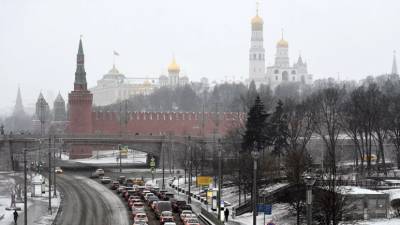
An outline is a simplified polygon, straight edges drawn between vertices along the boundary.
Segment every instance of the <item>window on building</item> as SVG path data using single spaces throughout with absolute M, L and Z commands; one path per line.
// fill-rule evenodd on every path
M 293 69 L 292 74 L 296 74 L 296 71 L 294 70 Z
M 277 78 L 275 80 L 277 81 L 278 80 L 278 76 L 274 77 Z
M 292 80 L 295 81 L 295 77 L 293 75 Z
M 279 72 L 279 70 L 275 70 L 274 73 L 274 74 L 278 74 Z

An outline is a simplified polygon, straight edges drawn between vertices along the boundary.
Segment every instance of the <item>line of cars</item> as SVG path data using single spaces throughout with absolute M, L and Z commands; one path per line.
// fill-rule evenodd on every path
M 186 204 L 186 201 L 179 201 L 174 198 L 174 193 L 169 192 L 166 190 L 161 190 L 157 187 L 154 187 L 150 185 L 145 185 L 141 178 L 128 178 L 121 176 L 114 180 L 108 177 L 104 176 L 104 171 L 96 171 L 101 183 L 106 184 L 110 184 L 110 189 L 113 190 L 125 200 L 133 221 L 133 225 L 147 225 L 152 217 L 149 213 L 154 214 L 154 217 L 158 220 L 160 225 L 175 225 L 179 224 L 190 225 L 200 225 L 198 218 L 192 211 L 191 205 Z

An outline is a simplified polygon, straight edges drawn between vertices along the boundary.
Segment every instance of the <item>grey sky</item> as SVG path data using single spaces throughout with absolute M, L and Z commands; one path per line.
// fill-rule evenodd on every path
M 11 108 L 14 104 L 18 84 L 21 86 L 24 104 L 28 105 L 34 103 L 41 89 L 46 97 L 49 91 L 56 95 L 59 90 L 67 101 L 66 94 L 72 89 L 79 36 L 83 35 L 88 84 L 91 88 L 101 76 L 111 68 L 114 49 L 121 54 L 117 59 L 117 68 L 128 76 L 156 76 L 166 72 L 166 68 L 174 54 L 183 71 L 194 81 L 205 75 L 211 80 L 223 80 L 226 76 L 247 77 L 250 33 L 250 19 L 255 13 L 255 1 L 249 0 L 100 0 L 0 0 L 0 109 Z M 359 79 L 371 74 L 375 75 L 391 71 L 392 51 L 400 48 L 400 1 L 395 0 L 261 0 L 260 14 L 264 20 L 264 43 L 266 50 L 267 64 L 272 64 L 275 51 L 275 45 L 281 34 L 281 27 L 285 30 L 284 35 L 289 44 L 291 63 L 296 59 L 300 51 L 309 65 L 309 71 L 317 78 L 341 75 L 342 79 Z

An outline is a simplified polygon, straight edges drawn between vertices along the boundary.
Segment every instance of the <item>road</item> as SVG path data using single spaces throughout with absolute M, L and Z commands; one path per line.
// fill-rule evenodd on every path
M 129 225 L 128 213 L 124 203 L 110 190 L 106 187 L 86 177 L 70 173 L 72 174 L 61 174 L 57 176 L 57 185 L 64 196 L 62 206 L 62 210 L 56 222 L 57 225 L 69 225 L 73 224 L 88 225 Z

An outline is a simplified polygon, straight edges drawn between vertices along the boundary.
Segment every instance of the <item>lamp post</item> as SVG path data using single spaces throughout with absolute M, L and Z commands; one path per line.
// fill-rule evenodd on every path
M 26 225 L 28 224 L 27 219 L 28 216 L 27 211 L 28 210 L 27 207 L 27 163 L 26 154 L 27 148 L 27 144 L 25 141 L 24 146 L 23 152 L 24 164 L 24 225 Z
M 187 199 L 188 204 L 191 204 L 191 193 L 192 177 L 192 155 L 191 140 L 191 136 L 189 136 L 188 139 L 189 141 L 188 146 L 190 154 L 189 163 L 189 170 L 188 177 L 189 175 L 188 192 L 188 201 Z
M 311 174 L 305 174 L 303 177 L 305 183 L 307 187 L 306 195 L 307 211 L 307 225 L 311 225 L 312 223 L 312 188 L 316 180 L 315 178 L 316 177 Z
M 221 211 L 222 187 L 222 150 L 221 141 L 222 140 L 218 139 L 217 147 L 218 151 L 218 184 L 217 201 L 218 219 L 221 220 Z
M 257 183 L 256 185 L 257 177 L 257 160 L 259 159 L 260 155 L 259 151 L 258 151 L 255 149 L 252 150 L 251 155 L 253 159 L 253 183 L 252 192 L 253 200 L 252 204 L 253 214 L 253 225 L 256 225 L 256 218 L 257 214 L 256 210 L 257 198 L 256 200 L 257 192 Z

